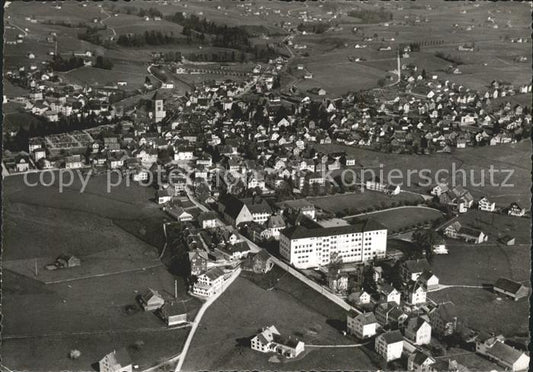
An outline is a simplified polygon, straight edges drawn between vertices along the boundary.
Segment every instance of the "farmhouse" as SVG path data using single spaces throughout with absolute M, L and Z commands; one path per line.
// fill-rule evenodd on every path
M 82 265 L 80 259 L 74 256 L 70 255 L 61 255 L 57 258 L 56 262 L 57 266 L 61 268 L 70 268 Z
M 525 353 L 514 348 L 504 343 L 503 335 L 494 337 L 483 338 L 476 340 L 476 352 L 487 357 L 489 359 L 494 361 L 503 367 L 512 371 L 528 371 L 530 358 Z
M 467 242 L 477 244 L 485 242 L 488 240 L 488 236 L 482 231 L 471 228 L 466 227 L 462 227 L 458 221 L 456 221 L 444 228 L 444 235 L 450 238 L 458 239 L 462 239 Z
M 166 302 L 163 306 L 156 311 L 156 314 L 170 327 L 177 325 L 182 324 L 187 322 L 187 314 L 184 310 L 184 306 L 181 302 L 173 301 L 169 301 L 171 302 Z
M 507 235 L 506 235 L 499 239 L 501 243 L 505 244 L 506 245 L 510 246 L 515 244 L 516 240 L 514 237 Z
M 302 341 L 289 337 L 283 337 L 273 324 L 272 326 L 263 328 L 261 333 L 252 338 L 251 343 L 251 349 L 257 351 L 264 353 L 273 352 L 277 353 L 287 358 L 294 358 L 304 351 L 305 345 Z
M 513 299 L 516 301 L 529 295 L 529 289 L 523 285 L 517 282 L 504 278 L 499 278 L 495 283 L 493 287 L 494 292 L 500 293 Z
M 163 306 L 165 302 L 162 296 L 158 292 L 154 290 L 149 288 L 146 292 L 139 297 L 139 301 L 145 312 L 146 311 L 153 311 L 158 309 Z
M 127 350 L 124 348 L 117 351 L 113 351 L 102 358 L 99 362 L 99 372 L 132 372 L 132 365 L 131 358 Z

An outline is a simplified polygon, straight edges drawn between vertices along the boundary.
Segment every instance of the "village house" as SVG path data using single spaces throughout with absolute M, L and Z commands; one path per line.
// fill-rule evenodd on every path
M 479 200 L 478 205 L 478 209 L 484 211 L 490 212 L 494 212 L 495 210 L 495 202 L 491 202 L 486 198 L 488 197 L 483 197 Z
M 389 195 L 397 195 L 399 194 L 401 190 L 399 185 L 390 185 L 376 181 L 366 181 L 365 184 L 366 189 L 373 191 L 376 191 L 385 193 Z
M 457 320 L 458 322 L 457 314 L 454 303 L 447 302 L 436 307 L 432 309 L 429 313 L 429 315 L 431 326 L 435 333 L 444 336 L 450 335 L 456 332 L 457 324 Z
M 72 156 L 67 156 L 65 159 L 65 168 L 68 169 L 75 169 L 82 168 L 84 165 L 81 155 L 70 155 Z
M 400 266 L 400 271 L 402 278 L 403 282 L 417 281 L 420 275 L 425 271 L 431 271 L 431 268 L 426 258 L 421 259 L 405 260 Z
M 211 212 L 202 212 L 197 218 L 198 223 L 201 228 L 203 229 L 207 229 L 216 228 L 220 223 L 218 219 L 217 213 L 209 211 Z
M 474 199 L 469 191 L 460 186 L 457 186 L 452 189 L 440 194 L 438 198 L 440 203 L 443 204 L 449 205 L 460 213 L 466 213 L 472 206 Z
M 256 273 L 261 273 L 263 274 L 269 272 L 272 268 L 274 264 L 271 255 L 265 250 L 263 249 L 251 257 L 252 266 L 252 270 Z
M 529 289 L 525 286 L 518 282 L 514 281 L 504 278 L 500 278 L 493 284 L 493 289 L 495 293 L 499 293 L 509 297 L 516 301 L 529 295 Z
M 289 337 L 283 337 L 276 328 L 277 327 L 273 326 L 263 328 L 262 331 L 251 340 L 251 349 L 257 351 L 264 353 L 274 352 L 289 359 L 294 358 L 301 354 L 304 350 L 305 344 L 301 341 L 297 339 Z
M 507 214 L 510 216 L 521 217 L 525 215 L 526 210 L 518 205 L 518 203 L 514 202 L 512 203 L 511 203 L 507 210 Z
M 417 281 L 421 283 L 427 291 L 430 291 L 439 288 L 439 278 L 430 271 L 425 270 L 418 278 Z
M 414 282 L 412 282 L 412 283 L 407 289 L 407 302 L 412 305 L 417 305 L 424 304 L 426 301 L 427 296 L 427 292 L 422 283 L 418 281 Z
M 171 201 L 174 195 L 174 194 L 170 189 L 166 188 L 167 189 L 158 190 L 156 194 L 157 203 L 159 204 L 163 204 L 167 203 Z
M 431 326 L 428 321 L 427 321 L 421 317 L 412 317 L 406 321 L 404 332 L 406 338 L 410 341 L 417 345 L 423 345 L 431 343 Z
M 399 330 L 394 330 L 383 333 L 376 337 L 375 342 L 375 351 L 387 361 L 387 362 L 401 358 L 403 350 L 403 337 Z
M 227 259 L 232 260 L 239 260 L 246 257 L 251 251 L 251 249 L 246 241 L 237 241 L 223 246 L 216 249 L 223 254 Z
M 196 250 L 187 252 L 189 260 L 190 275 L 196 276 L 208 270 L 207 269 L 207 265 L 209 260 L 207 252 L 197 249 Z
M 394 329 L 399 327 L 403 325 L 404 321 L 407 319 L 408 315 L 404 313 L 397 303 L 393 302 L 383 302 L 378 305 L 375 309 L 374 313 L 378 322 L 382 326 L 387 325 Z
M 262 233 L 264 239 L 268 239 L 272 238 L 279 241 L 280 231 L 286 227 L 285 221 L 281 215 L 273 215 L 268 218 L 265 229 Z
M 434 358 L 419 350 L 416 350 L 408 356 L 407 367 L 407 371 L 422 372 L 429 372 L 431 367 L 436 361 Z
M 463 239 L 465 242 L 470 243 L 479 244 L 487 241 L 488 237 L 485 233 L 479 230 L 467 227 L 463 227 L 458 221 L 456 221 L 446 227 L 443 232 L 445 236 L 450 238 L 457 239 Z
M 220 292 L 222 289 L 224 281 L 224 271 L 220 268 L 216 267 L 210 269 L 203 273 L 198 275 L 196 281 L 193 285 L 192 292 L 195 295 L 202 297 L 209 297 Z
M 383 284 L 379 289 L 379 292 L 381 296 L 382 301 L 385 302 L 393 302 L 399 305 L 401 300 L 401 293 L 397 290 L 391 285 L 387 284 Z
M 347 332 L 354 335 L 360 339 L 365 339 L 371 337 L 375 335 L 379 326 L 374 314 L 372 312 L 364 313 L 358 313 L 354 311 L 350 311 L 347 315 Z
M 349 300 L 353 303 L 357 305 L 363 305 L 370 304 L 371 301 L 371 297 L 369 293 L 363 290 L 364 291 L 359 291 L 351 293 L 349 296 Z

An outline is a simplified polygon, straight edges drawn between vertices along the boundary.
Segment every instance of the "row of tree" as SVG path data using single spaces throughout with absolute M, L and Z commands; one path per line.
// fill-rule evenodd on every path
M 132 33 L 119 35 L 117 39 L 117 44 L 122 46 L 129 47 L 138 47 L 147 45 L 156 46 L 160 45 L 177 44 L 182 44 L 186 42 L 186 39 L 174 36 L 173 32 L 167 33 L 162 32 L 157 30 L 150 30 L 143 33 Z

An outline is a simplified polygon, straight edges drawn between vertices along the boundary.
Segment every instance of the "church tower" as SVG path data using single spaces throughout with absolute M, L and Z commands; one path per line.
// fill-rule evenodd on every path
M 161 121 L 166 115 L 166 113 L 164 109 L 164 103 L 162 97 L 158 94 L 157 90 L 156 92 L 152 98 L 153 107 L 154 109 L 153 116 L 155 120 L 155 124 Z
M 402 80 L 401 79 L 401 67 L 400 54 L 400 50 L 398 50 L 397 59 L 397 69 L 398 81 Z

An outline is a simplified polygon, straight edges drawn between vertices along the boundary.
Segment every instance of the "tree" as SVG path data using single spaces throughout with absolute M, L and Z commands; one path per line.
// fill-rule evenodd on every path
M 74 360 L 78 359 L 81 355 L 81 352 L 78 350 L 76 349 L 74 349 L 69 352 L 69 358 Z
M 374 281 L 373 267 L 371 266 L 365 266 L 363 270 L 363 280 L 362 287 L 365 291 L 371 295 L 373 295 L 377 294 L 377 284 L 375 280 Z
M 432 247 L 440 241 L 441 239 L 437 232 L 431 229 L 417 229 L 413 234 L 413 241 L 420 253 L 424 251 L 426 255 L 429 259 L 432 255 Z

